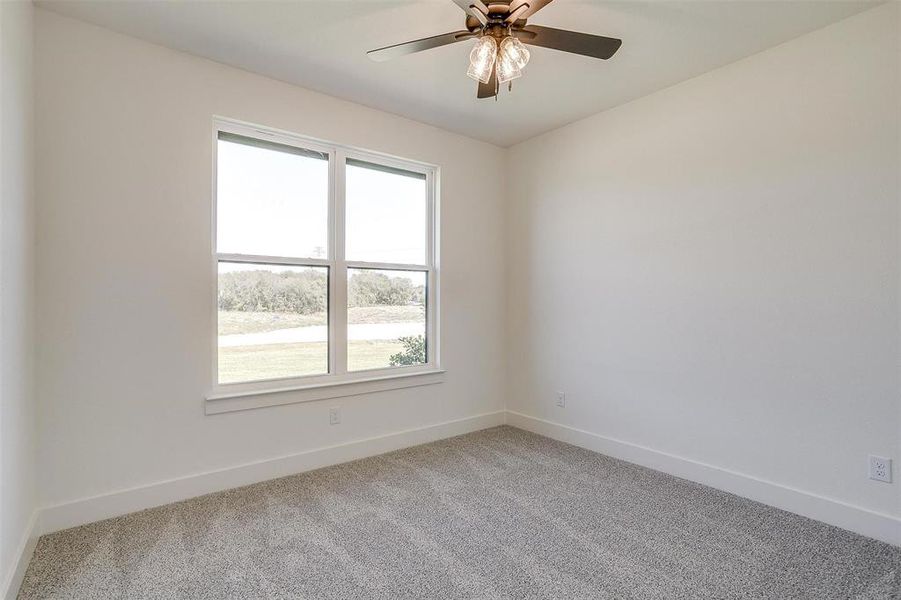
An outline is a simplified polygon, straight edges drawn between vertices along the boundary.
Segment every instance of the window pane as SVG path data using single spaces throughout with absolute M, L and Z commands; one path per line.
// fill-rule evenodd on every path
M 218 280 L 218 383 L 230 383 L 328 373 L 328 269 L 220 262 Z
M 426 273 L 417 271 L 394 271 L 367 269 L 348 269 L 348 370 L 353 371 L 426 363 Z
M 349 159 L 346 165 L 346 259 L 358 261 L 402 263 L 407 264 L 426 264 L 426 225 L 427 190 L 425 175 L 394 169 L 389 169 Z
M 327 159 L 316 153 L 221 133 L 218 141 L 217 196 L 217 244 L 219 253 L 251 254 L 256 255 L 325 258 L 327 254 L 329 169 Z

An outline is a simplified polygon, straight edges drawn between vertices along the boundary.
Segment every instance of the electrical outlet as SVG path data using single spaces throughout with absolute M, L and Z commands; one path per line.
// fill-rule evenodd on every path
M 869 458 L 869 478 L 873 480 L 891 483 L 892 479 L 892 461 L 888 458 L 870 455 Z
M 333 407 L 329 409 L 329 421 L 330 425 L 336 425 L 341 423 L 341 416 L 339 407 Z
M 563 392 L 556 392 L 556 405 L 559 407 L 565 407 L 566 403 L 565 393 Z

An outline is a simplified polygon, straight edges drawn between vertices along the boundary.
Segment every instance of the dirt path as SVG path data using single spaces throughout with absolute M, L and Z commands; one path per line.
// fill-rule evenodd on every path
M 303 327 L 288 328 L 265 332 L 227 335 L 219 337 L 219 347 L 254 346 L 261 345 L 312 342 L 326 342 L 328 338 L 328 328 L 324 326 L 307 326 Z M 403 322 L 399 323 L 367 324 L 353 324 L 348 326 L 348 340 L 394 340 L 400 337 L 409 336 L 424 335 L 425 325 L 420 322 Z

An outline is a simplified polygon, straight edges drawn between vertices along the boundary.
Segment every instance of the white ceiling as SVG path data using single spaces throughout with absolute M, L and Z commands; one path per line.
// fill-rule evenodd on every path
M 306 0 L 291 2 L 252 0 L 226 2 L 134 0 L 42 0 L 39 6 L 146 40 L 498 144 L 504 147 L 687 79 L 837 21 L 879 3 L 860 0 L 789 0 L 649 1 L 556 0 L 530 19 L 531 23 L 621 38 L 624 46 L 609 62 L 535 47 L 523 77 L 515 82 L 512 94 L 503 94 L 498 101 L 475 99 L 475 83 L 465 76 L 472 40 L 378 64 L 365 57 L 366 50 L 463 28 L 463 12 L 450 0 Z

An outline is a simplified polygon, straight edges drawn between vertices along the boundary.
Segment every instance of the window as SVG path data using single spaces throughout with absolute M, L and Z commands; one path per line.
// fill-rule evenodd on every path
M 214 376 L 216 390 L 255 393 L 356 382 L 437 371 L 437 273 L 435 267 L 435 168 L 217 119 L 215 133 L 215 208 L 214 245 L 217 328 Z

